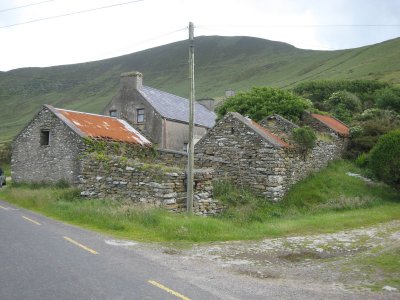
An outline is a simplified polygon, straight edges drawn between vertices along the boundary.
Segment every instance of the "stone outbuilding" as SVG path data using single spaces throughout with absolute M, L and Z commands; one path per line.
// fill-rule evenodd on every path
M 121 85 L 118 93 L 114 96 L 109 104 L 103 110 L 103 115 L 117 117 L 128 121 L 131 125 L 140 130 L 159 148 L 181 151 L 186 151 L 188 142 L 189 100 L 160 90 L 143 85 L 143 75 L 138 72 L 129 72 L 121 75 Z M 215 125 L 216 114 L 212 111 L 208 109 L 213 107 L 213 101 L 209 99 L 204 99 L 199 103 L 195 103 L 194 132 L 195 140 L 199 139 L 206 134 L 207 130 L 211 128 Z
M 276 201 L 282 197 L 287 188 L 287 156 L 286 152 L 291 146 L 279 137 L 252 120 L 245 117 L 235 112 L 229 113 L 212 128 L 195 146 L 195 156 L 197 165 L 203 167 L 215 168 L 214 178 L 231 180 L 238 186 L 249 187 L 268 198 Z
M 349 127 L 345 124 L 332 116 L 305 112 L 302 116 L 302 122 L 304 125 L 308 125 L 316 131 L 325 133 L 339 137 L 344 138 L 342 139 L 347 140 L 350 134 L 349 131 Z
M 116 118 L 56 108 L 46 104 L 43 107 L 13 141 L 11 166 L 13 182 L 44 182 L 53 183 L 64 180 L 70 183 L 77 183 L 82 169 L 81 157 L 86 148 L 85 138 L 88 138 L 132 144 L 142 147 L 151 147 L 150 141 L 125 121 Z
M 283 197 L 292 185 L 314 172 L 326 167 L 329 161 L 340 158 L 346 146 L 346 140 L 345 131 L 347 127 L 342 123 L 333 118 L 326 116 L 330 123 L 331 127 L 324 123 L 319 127 L 315 125 L 313 127 L 316 131 L 318 139 L 314 148 L 304 153 L 299 148 L 291 138 L 293 130 L 299 126 L 278 115 L 273 115 L 262 120 L 260 124 L 237 113 L 233 112 L 228 114 L 215 125 L 195 146 L 196 165 L 203 167 L 215 168 L 214 179 L 233 181 L 238 186 L 249 188 L 272 201 L 278 201 Z M 343 130 L 342 134 L 337 133 L 339 129 Z

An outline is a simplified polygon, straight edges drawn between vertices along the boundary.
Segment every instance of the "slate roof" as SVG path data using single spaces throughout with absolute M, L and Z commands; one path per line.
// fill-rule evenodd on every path
M 349 128 L 344 124 L 335 118 L 328 115 L 312 114 L 310 115 L 337 133 L 342 136 L 349 136 Z
M 254 121 L 248 118 L 244 117 L 240 114 L 235 112 L 230 112 L 233 116 L 241 121 L 258 134 L 264 139 L 274 146 L 279 147 L 287 148 L 291 146 L 280 138 L 266 129 Z
M 162 117 L 169 119 L 189 123 L 189 100 L 185 98 L 162 91 L 146 86 L 143 86 L 138 90 L 142 95 Z M 195 112 L 194 123 L 197 125 L 203 126 L 207 128 L 212 128 L 215 124 L 216 114 L 210 111 L 202 105 L 198 103 L 195 103 Z
M 120 119 L 106 116 L 86 113 L 56 108 L 49 105 L 44 105 L 74 131 L 82 137 L 91 137 L 97 139 L 102 139 L 112 141 L 122 142 L 144 146 L 150 146 L 151 142 L 142 135 L 125 121 Z

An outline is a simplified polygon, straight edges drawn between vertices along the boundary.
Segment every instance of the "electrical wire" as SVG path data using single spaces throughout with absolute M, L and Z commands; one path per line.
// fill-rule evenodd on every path
M 27 7 L 34 6 L 50 2 L 57 1 L 55 0 L 48 0 L 46 1 L 38 2 L 24 5 L 16 7 L 13 7 L 5 9 L 0 10 L 0 14 L 1 13 L 9 11 L 23 8 Z
M 36 19 L 28 21 L 2 26 L 1 25 L 0 29 L 5 28 L 7 28 L 21 25 L 33 23 L 47 20 L 60 18 L 69 16 L 74 15 L 91 12 L 100 10 L 129 4 L 139 2 L 146 1 L 144 0 L 135 0 L 131 1 L 120 3 L 105 6 L 84 10 L 78 11 L 70 13 L 42 18 L 40 19 Z

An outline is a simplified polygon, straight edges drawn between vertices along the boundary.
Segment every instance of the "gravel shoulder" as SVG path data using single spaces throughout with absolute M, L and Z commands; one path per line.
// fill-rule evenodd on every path
M 400 277 L 400 271 L 389 274 L 382 273 L 367 263 L 369 258 L 391 249 L 398 249 L 394 252 L 399 254 L 400 242 L 400 221 L 395 221 L 371 227 L 326 234 L 267 239 L 259 241 L 248 241 L 226 242 L 196 245 L 189 249 L 180 249 L 172 247 L 149 245 L 136 245 L 135 249 L 150 257 L 159 263 L 167 266 L 186 280 L 210 291 L 219 299 L 320 299 L 324 298 L 333 299 L 400 299 L 400 292 L 398 287 L 386 285 L 387 280 Z

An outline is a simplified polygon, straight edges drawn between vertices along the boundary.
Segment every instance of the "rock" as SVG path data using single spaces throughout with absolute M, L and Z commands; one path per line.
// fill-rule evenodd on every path
M 381 288 L 383 289 L 382 290 L 388 291 L 391 292 L 398 291 L 398 289 L 394 287 L 389 286 L 385 286 Z

